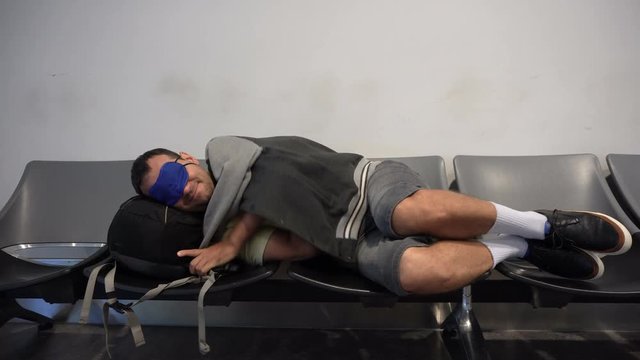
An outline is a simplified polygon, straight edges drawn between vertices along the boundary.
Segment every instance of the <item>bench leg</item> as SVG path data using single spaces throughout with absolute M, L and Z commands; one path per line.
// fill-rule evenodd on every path
M 30 310 L 24 308 L 14 299 L 0 298 L 0 326 L 3 326 L 7 322 L 13 318 L 18 318 L 35 322 L 39 324 L 39 330 L 44 330 L 52 328 L 53 324 L 53 320 L 47 317 Z
M 452 359 L 457 360 L 489 360 L 490 357 L 486 349 L 485 342 L 480 326 L 473 312 L 471 305 L 471 286 L 466 286 L 463 290 L 463 294 L 462 301 L 448 317 L 444 321 L 442 327 L 443 329 L 442 334 L 443 340 Z

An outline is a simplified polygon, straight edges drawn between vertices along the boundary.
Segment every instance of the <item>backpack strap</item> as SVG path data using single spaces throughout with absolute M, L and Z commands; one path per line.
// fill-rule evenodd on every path
M 206 294 L 220 276 L 220 274 L 212 270 L 205 276 L 200 277 L 196 276 L 190 276 L 173 281 L 169 283 L 161 284 L 145 293 L 141 298 L 134 302 L 126 304 L 122 303 L 117 299 L 115 289 L 115 276 L 117 265 L 115 262 L 109 262 L 94 268 L 91 272 L 89 277 L 81 312 L 80 323 L 86 324 L 88 318 L 97 279 L 98 276 L 102 270 L 112 267 L 104 277 L 105 293 L 108 299 L 103 305 L 102 314 L 105 333 L 105 341 L 107 353 L 111 359 L 111 354 L 109 350 L 109 331 L 108 327 L 109 317 L 109 308 L 127 317 L 127 322 L 134 340 L 136 347 L 142 346 L 146 343 L 140 321 L 138 317 L 133 310 L 132 307 L 144 301 L 153 299 L 159 295 L 165 290 L 182 286 L 187 284 L 204 283 L 199 292 L 197 305 L 198 309 L 198 341 L 200 353 L 204 355 L 210 352 L 210 348 L 206 341 L 206 323 L 204 309 L 204 299 Z
M 150 290 L 146 293 L 138 300 L 131 304 L 132 307 L 144 301 L 152 299 L 159 295 L 165 290 L 182 286 L 188 284 L 198 283 L 202 282 L 201 278 L 197 276 L 191 276 L 183 278 L 164 284 L 159 284 L 157 287 Z
M 139 319 L 132 309 L 131 310 L 132 303 L 124 304 L 118 301 L 115 291 L 115 275 L 118 264 L 114 264 L 113 268 L 107 273 L 104 280 L 105 286 L 105 293 L 107 297 L 107 301 L 103 305 L 103 324 L 105 332 L 105 339 L 106 349 L 109 356 L 111 359 L 111 355 L 109 349 L 109 332 L 108 328 L 109 312 L 110 307 L 120 314 L 124 314 L 127 318 L 128 325 L 132 334 L 136 347 L 144 345 L 145 341 L 141 326 Z
M 210 350 L 210 348 L 206 341 L 206 323 L 204 311 L 204 298 L 206 294 L 211 287 L 219 277 L 220 275 L 212 270 L 211 269 L 206 277 L 206 280 L 199 293 L 197 306 L 198 308 L 198 324 L 199 350 L 202 355 L 207 354 Z
M 90 309 L 92 302 L 98 275 L 105 268 L 110 267 L 116 264 L 113 262 L 107 262 L 92 269 L 92 270 L 88 279 L 87 285 L 85 290 L 85 294 L 83 299 L 79 322 L 81 324 L 87 324 L 88 320 Z

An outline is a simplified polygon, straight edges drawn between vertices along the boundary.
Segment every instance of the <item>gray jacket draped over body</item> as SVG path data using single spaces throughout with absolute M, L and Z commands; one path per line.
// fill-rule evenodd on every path
M 288 136 L 260 138 L 225 136 L 211 139 L 206 148 L 206 157 L 210 172 L 215 182 L 215 188 L 205 214 L 204 225 L 204 237 L 201 247 L 207 247 L 213 241 L 218 241 L 225 229 L 224 225 L 241 211 L 258 215 L 277 227 L 294 233 L 313 244 L 322 251 L 348 262 L 355 262 L 355 252 L 367 206 L 366 196 L 367 180 L 377 164 L 357 154 L 338 153 L 320 144 L 304 138 Z

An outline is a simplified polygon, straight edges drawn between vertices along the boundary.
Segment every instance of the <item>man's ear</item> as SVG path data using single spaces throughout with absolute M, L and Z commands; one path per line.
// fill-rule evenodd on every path
M 192 162 L 196 164 L 199 164 L 199 160 L 197 158 L 186 152 L 180 152 L 179 154 L 182 159 Z

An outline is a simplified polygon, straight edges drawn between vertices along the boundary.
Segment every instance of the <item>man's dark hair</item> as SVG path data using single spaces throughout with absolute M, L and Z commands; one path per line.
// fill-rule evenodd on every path
M 140 187 L 143 179 L 147 174 L 149 172 L 150 168 L 147 162 L 150 158 L 155 156 L 162 155 L 167 155 L 171 157 L 176 159 L 181 156 L 177 153 L 172 151 L 164 148 L 157 148 L 148 151 L 139 156 L 132 164 L 131 173 L 131 181 L 133 186 L 135 190 L 138 194 L 143 194 Z

